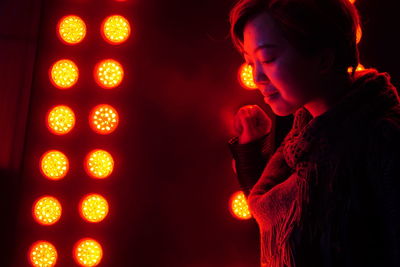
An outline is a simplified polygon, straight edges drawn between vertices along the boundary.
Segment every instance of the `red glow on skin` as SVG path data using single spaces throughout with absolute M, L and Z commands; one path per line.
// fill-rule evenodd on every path
M 351 83 L 351 78 L 347 75 L 338 75 L 331 70 L 335 52 L 331 49 L 322 49 L 311 56 L 304 55 L 298 47 L 286 39 L 281 29 L 277 24 L 273 17 L 267 13 L 263 12 L 251 18 L 244 27 L 243 36 L 244 55 L 247 62 L 253 66 L 254 75 L 254 80 L 259 90 L 265 97 L 277 92 L 274 96 L 266 97 L 265 101 L 271 108 L 274 113 L 279 116 L 286 116 L 292 114 L 303 106 L 315 117 L 324 113 L 334 105 L 347 90 Z

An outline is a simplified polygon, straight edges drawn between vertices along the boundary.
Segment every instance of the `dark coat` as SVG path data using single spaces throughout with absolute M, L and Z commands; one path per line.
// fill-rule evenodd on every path
M 271 133 L 248 144 L 238 144 L 238 138 L 234 137 L 229 140 L 229 147 L 236 162 L 237 177 L 241 188 L 247 196 L 250 210 L 260 228 L 261 250 L 261 266 L 293 267 L 334 266 L 348 267 L 375 266 L 400 267 L 400 101 L 396 90 L 390 82 L 390 76 L 386 73 L 378 73 L 374 68 L 366 71 L 358 73 L 350 92 L 340 103 L 327 112 L 313 119 L 304 107 L 296 111 L 292 128 L 278 148 L 274 148 Z

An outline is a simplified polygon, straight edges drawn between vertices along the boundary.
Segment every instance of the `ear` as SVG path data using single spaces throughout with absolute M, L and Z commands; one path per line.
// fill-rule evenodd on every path
M 335 57 L 334 52 L 332 48 L 323 48 L 320 53 L 319 64 L 319 71 L 321 74 L 328 73 L 332 67 L 333 66 Z

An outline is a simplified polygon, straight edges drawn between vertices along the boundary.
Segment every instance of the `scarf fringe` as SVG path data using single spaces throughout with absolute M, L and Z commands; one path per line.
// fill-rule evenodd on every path
M 261 267 L 296 267 L 295 262 L 295 257 L 291 242 L 292 233 L 294 228 L 300 224 L 300 219 L 302 215 L 303 206 L 309 202 L 309 196 L 311 172 L 309 167 L 303 166 L 301 170 L 303 175 L 299 175 L 297 180 L 299 191 L 295 200 L 292 204 L 286 216 L 280 217 L 278 222 L 262 232 L 261 237 L 263 244 L 261 244 L 261 258 L 262 260 Z

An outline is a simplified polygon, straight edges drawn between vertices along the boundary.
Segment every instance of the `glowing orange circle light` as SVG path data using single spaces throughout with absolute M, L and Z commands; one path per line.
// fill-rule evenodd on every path
M 246 197 L 242 191 L 237 191 L 239 192 L 234 193 L 231 198 L 230 201 L 230 210 L 233 216 L 239 219 L 246 220 L 246 219 L 250 219 L 252 216 L 249 210 Z
M 80 214 L 82 218 L 89 222 L 95 223 L 100 222 L 107 216 L 109 210 L 109 206 L 107 200 L 102 196 L 98 194 L 89 194 L 84 197 L 81 201 L 79 207 Z
M 75 85 L 78 80 L 79 75 L 79 71 L 77 66 L 73 61 L 66 59 L 61 59 L 52 65 L 49 72 L 50 79 L 53 85 L 58 88 L 61 89 L 67 89 Z
M 54 180 L 59 180 L 65 177 L 68 171 L 69 167 L 69 163 L 68 159 L 62 152 L 55 150 L 51 150 L 47 152 L 41 157 L 40 164 L 40 168 L 43 175 L 49 179 Z
M 361 40 L 362 36 L 362 29 L 360 25 L 357 27 L 356 36 L 356 41 L 357 45 Z
M 57 27 L 59 37 L 64 43 L 73 45 L 79 43 L 85 38 L 86 34 L 86 26 L 84 22 L 79 16 L 73 15 L 67 15 L 69 16 L 65 16 L 59 20 Z
M 252 66 L 247 64 L 248 63 L 245 63 L 240 67 L 238 76 L 240 84 L 246 89 L 250 90 L 254 90 L 257 89 L 257 85 L 254 82 L 253 75 L 253 71 Z
M 101 32 L 103 37 L 105 41 L 109 42 L 111 44 L 119 44 L 125 42 L 129 37 L 131 32 L 131 28 L 129 23 L 127 19 L 126 20 L 123 16 L 117 15 L 113 15 L 108 17 L 103 21 L 101 28 Z
M 105 59 L 107 60 L 103 60 L 96 65 L 94 73 L 97 84 L 105 89 L 111 89 L 116 87 L 121 84 L 122 81 L 124 76 L 124 72 L 123 68 L 121 64 L 115 60 L 111 59 Z
M 101 104 L 93 108 L 89 116 L 89 123 L 93 131 L 94 131 L 100 134 L 109 134 L 113 132 L 117 127 L 119 122 L 119 117 L 117 112 L 112 106 L 105 104 Z
M 60 202 L 55 198 L 51 196 L 43 196 L 35 201 L 32 212 L 35 220 L 40 224 L 45 225 L 51 225 L 55 223 L 60 219 L 62 212 L 62 208 Z
M 40 240 L 36 242 L 30 247 L 29 252 L 29 259 L 32 266 L 37 267 L 50 267 L 55 266 L 58 257 L 56 248 L 49 242 Z
M 365 67 L 361 64 L 359 64 L 356 69 L 356 72 L 359 71 L 365 70 Z M 351 73 L 353 68 L 352 67 L 348 67 L 348 72 Z
M 101 246 L 96 240 L 89 238 L 85 238 L 80 240 L 75 244 L 74 249 L 74 258 L 77 263 L 81 266 L 90 267 L 95 266 L 99 264 L 101 260 L 103 255 L 103 251 Z
M 57 135 L 61 135 L 66 134 L 71 131 L 75 124 L 75 115 L 71 108 L 67 106 L 63 105 L 60 105 L 53 108 L 48 112 L 47 117 L 47 125 L 49 130 L 53 133 Z
M 85 169 L 88 174 L 89 175 L 94 178 L 102 179 L 106 178 L 111 175 L 112 172 L 114 167 L 114 162 L 113 158 L 110 153 L 104 150 L 98 149 L 92 151 L 86 156 L 85 163 Z

